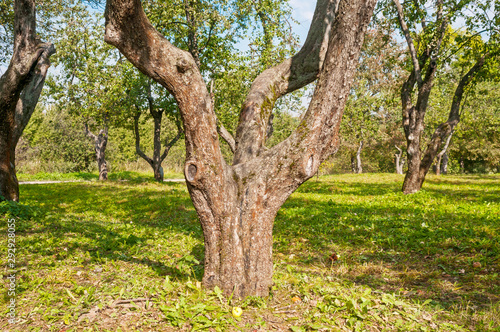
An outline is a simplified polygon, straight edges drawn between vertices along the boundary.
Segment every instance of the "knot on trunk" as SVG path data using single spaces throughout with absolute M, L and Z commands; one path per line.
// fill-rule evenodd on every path
M 317 160 L 315 160 L 314 155 L 315 154 L 311 153 L 306 155 L 307 157 L 303 159 L 302 168 L 302 172 L 306 177 L 310 177 L 313 176 L 317 167 L 316 166 Z
M 190 183 L 190 184 L 195 185 L 198 180 L 199 180 L 201 172 L 201 168 L 199 164 L 195 161 L 189 161 L 187 162 L 186 162 L 184 171 L 186 180 Z

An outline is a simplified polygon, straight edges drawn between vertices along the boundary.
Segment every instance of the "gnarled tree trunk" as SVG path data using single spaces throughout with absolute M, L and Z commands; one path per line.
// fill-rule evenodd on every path
M 229 166 L 223 158 L 219 143 L 216 118 L 211 97 L 202 76 L 192 55 L 173 46 L 152 27 L 142 10 L 140 0 L 108 0 L 106 10 L 106 41 L 115 46 L 141 71 L 161 84 L 175 97 L 182 116 L 186 141 L 185 176 L 190 195 L 202 225 L 205 241 L 205 270 L 203 282 L 206 287 L 218 286 L 227 293 L 239 297 L 250 295 L 267 296 L 272 280 L 272 232 L 275 215 L 283 203 L 298 186 L 315 174 L 321 162 L 338 149 L 340 123 L 367 25 L 372 14 L 376 0 L 319 0 L 305 45 L 297 55 L 274 67 L 269 68 L 256 78 L 243 106 L 236 134 L 233 164 Z M 297 129 L 284 141 L 270 149 L 265 147 L 267 128 L 275 101 L 280 97 L 318 79 L 318 83 L 309 108 Z
M 17 143 L 33 112 L 38 101 L 50 63 L 49 58 L 55 51 L 53 44 L 40 42 L 36 37 L 36 28 L 35 5 L 34 0 L 15 0 L 14 5 L 15 16 L 14 29 L 14 52 L 9 66 L 0 79 L 0 199 L 19 201 L 19 188 L 15 168 L 15 150 Z
M 411 194 L 420 190 L 427 174 L 444 140 L 448 136 L 459 121 L 459 112 L 464 90 L 483 65 L 487 54 L 480 59 L 461 80 L 456 89 L 448 120 L 436 129 L 426 150 L 422 154 L 421 147 L 421 138 L 424 131 L 424 120 L 428 105 L 430 95 L 437 69 L 438 58 L 441 48 L 441 44 L 445 35 L 448 24 L 448 17 L 443 14 L 443 0 L 436 0 L 436 22 L 437 29 L 434 36 L 434 42 L 422 47 L 422 54 L 418 54 L 409 30 L 404 19 L 403 10 L 399 0 L 393 0 L 396 7 L 401 28 L 406 39 L 413 66 L 411 73 L 403 85 L 401 92 L 403 122 L 403 126 L 407 143 L 407 150 L 408 168 L 402 188 L 404 194 Z M 416 103 L 412 103 L 415 86 L 417 87 Z M 426 66 L 426 71 L 423 75 L 420 69 Z M 423 22 L 424 29 L 426 24 Z

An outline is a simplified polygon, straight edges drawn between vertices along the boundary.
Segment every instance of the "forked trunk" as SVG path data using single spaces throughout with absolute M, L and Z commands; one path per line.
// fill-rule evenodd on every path
M 403 174 L 403 169 L 405 161 L 403 155 L 403 151 L 397 146 L 395 146 L 398 151 L 399 152 L 395 154 L 395 160 L 396 174 Z
M 161 127 L 163 111 L 156 111 L 153 106 L 152 99 L 150 96 L 149 100 L 150 112 L 154 120 L 153 155 L 152 159 L 144 153 L 141 148 L 140 145 L 139 120 L 141 115 L 140 111 L 134 116 L 134 129 L 136 145 L 136 153 L 150 165 L 153 170 L 155 180 L 159 182 L 164 182 L 164 171 L 161 165 L 163 161 L 167 156 L 172 146 L 181 138 L 183 132 L 179 124 L 177 135 L 169 142 L 165 142 L 165 150 L 161 154 Z
M 106 41 L 118 47 L 125 56 L 144 73 L 163 85 L 176 99 L 183 120 L 186 140 L 186 161 L 184 173 L 189 192 L 203 228 L 205 240 L 205 271 L 203 282 L 206 287 L 218 286 L 228 295 L 232 294 L 236 297 L 268 295 L 272 280 L 272 231 L 274 217 L 285 200 L 305 181 L 314 175 L 322 162 L 338 149 L 340 123 L 354 74 L 365 31 L 373 12 L 376 0 L 318 0 L 310 31 L 303 48 L 295 56 L 267 69 L 256 78 L 243 105 L 236 134 L 233 164 L 228 166 L 222 155 L 217 132 L 217 122 L 211 97 L 193 56 L 173 46 L 153 28 L 144 13 L 139 0 L 108 0 L 106 10 Z M 266 133 L 273 106 L 277 99 L 312 82 L 318 80 L 309 108 L 297 129 L 284 141 L 269 149 L 265 147 Z

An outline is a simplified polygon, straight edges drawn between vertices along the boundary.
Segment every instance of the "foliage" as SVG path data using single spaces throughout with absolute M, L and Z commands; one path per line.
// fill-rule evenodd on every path
M 68 113 L 66 109 L 61 109 L 57 107 L 50 107 L 44 108 L 39 105 L 35 111 L 28 125 L 24 131 L 21 141 L 16 150 L 17 167 L 19 171 L 35 173 L 40 172 L 59 172 L 63 173 L 70 172 L 89 171 L 94 169 L 94 153 L 92 144 L 88 141 L 81 127 L 80 123 L 76 122 Z
M 456 171 L 465 171 L 469 173 L 500 172 L 500 108 L 499 83 L 491 82 L 480 83 L 476 88 L 474 96 L 469 97 L 466 104 L 463 109 L 462 122 L 455 135 L 453 144 L 450 153 L 455 162 L 454 166 Z M 463 161 L 463 169 L 460 169 L 459 161 Z
M 24 221 L 28 221 L 38 217 L 42 217 L 41 210 L 34 206 L 27 205 L 13 201 L 2 200 L 2 198 L 0 195 L 0 216 L 5 220 L 10 219 L 14 219 Z
M 27 205 L 40 207 L 42 214 L 24 223 L 23 229 L 16 233 L 18 267 L 17 310 L 20 324 L 7 327 L 5 320 L 0 321 L 0 328 L 18 330 L 27 327 L 44 330 L 79 329 L 147 329 L 167 331 L 202 329 L 234 331 L 261 329 L 293 330 L 298 331 L 319 329 L 360 331 L 369 329 L 390 330 L 468 331 L 473 330 L 493 331 L 500 327 L 499 314 L 500 230 L 498 225 L 500 188 L 498 176 L 452 176 L 430 177 L 420 193 L 406 197 L 398 191 L 403 177 L 394 175 L 349 175 L 322 177 L 308 182 L 294 193 L 278 213 L 274 228 L 274 286 L 270 297 L 261 299 L 249 297 L 238 301 L 222 295 L 220 291 L 201 289 L 200 282 L 203 271 L 203 235 L 185 185 L 177 183 L 156 184 L 144 175 L 122 174 L 129 181 L 89 182 L 20 186 Z M 243 314 L 238 320 L 230 314 L 232 305 L 242 307 Z M 6 224 L 2 224 L 1 241 L 5 244 Z M 1 300 L 0 311 L 7 310 L 6 298 Z M 0 257 L 5 260 L 5 245 L 1 245 Z

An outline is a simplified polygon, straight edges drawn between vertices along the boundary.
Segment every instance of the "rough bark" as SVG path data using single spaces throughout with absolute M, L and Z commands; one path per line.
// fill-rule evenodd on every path
M 85 124 L 86 135 L 93 140 L 95 152 L 96 152 L 96 160 L 98 165 L 99 175 L 99 180 L 104 181 L 108 179 L 108 165 L 105 159 L 105 155 L 108 139 L 108 127 L 106 126 L 102 129 L 101 129 L 97 135 L 93 134 L 89 129 L 88 125 Z
M 33 112 L 38 101 L 50 63 L 49 58 L 56 51 L 51 43 L 43 43 L 36 38 L 36 28 L 35 5 L 34 0 L 16 0 L 14 4 L 15 17 L 14 28 L 14 52 L 10 63 L 6 71 L 0 79 L 0 199 L 19 201 L 19 188 L 15 168 L 15 150 L 17 143 Z
M 217 122 L 211 98 L 195 60 L 190 54 L 173 46 L 153 28 L 143 13 L 139 0 L 108 0 L 106 10 L 106 41 L 115 46 L 140 70 L 167 88 L 176 99 L 184 124 L 186 143 L 185 179 L 202 226 L 205 240 L 205 268 L 203 283 L 206 287 L 218 286 L 227 293 L 240 298 L 249 295 L 266 296 L 272 283 L 272 231 L 274 218 L 279 208 L 297 187 L 315 174 L 321 162 L 338 149 L 338 132 L 343 111 L 355 70 L 366 27 L 372 14 L 375 0 L 357 0 L 351 1 L 319 0 L 308 38 L 303 49 L 294 57 L 277 66 L 264 71 L 254 82 L 240 114 L 233 165 L 227 165 L 222 156 L 218 139 Z M 268 121 L 277 98 L 315 80 L 319 76 L 318 83 L 310 105 L 301 123 L 289 138 L 269 150 L 264 147 Z

